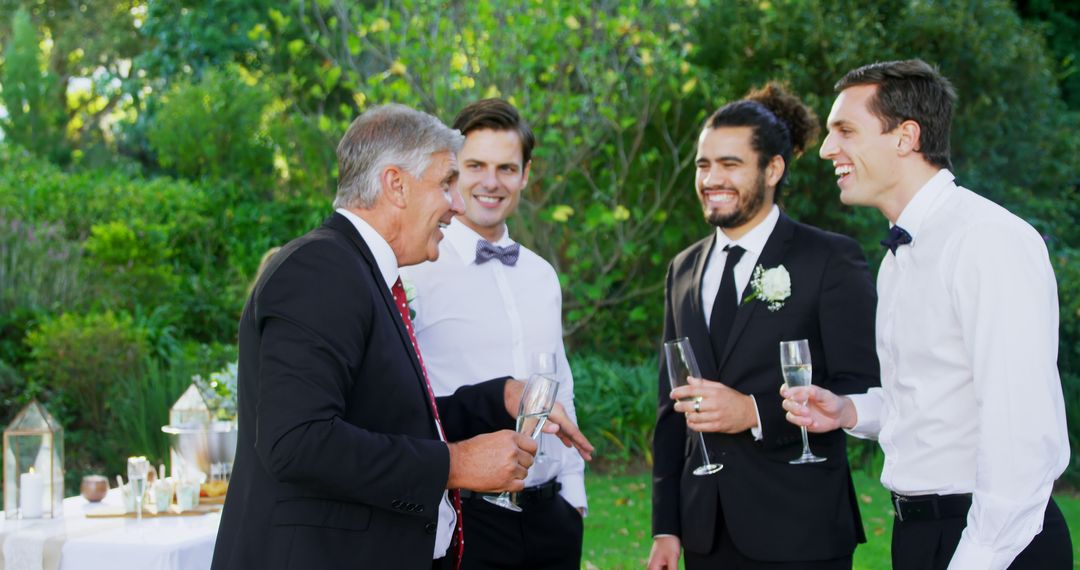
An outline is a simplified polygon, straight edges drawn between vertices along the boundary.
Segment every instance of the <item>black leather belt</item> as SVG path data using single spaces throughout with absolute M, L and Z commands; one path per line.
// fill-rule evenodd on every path
M 906 496 L 892 493 L 892 499 L 896 520 L 901 522 L 935 520 L 966 517 L 972 503 L 972 494 Z
M 554 479 L 540 485 L 525 488 L 524 490 L 516 493 L 512 493 L 512 500 L 517 504 L 521 504 L 545 500 L 549 500 L 557 496 L 561 488 L 561 484 Z M 481 493 L 463 489 L 460 491 L 462 499 L 477 499 L 487 496 L 497 496 L 499 493 Z

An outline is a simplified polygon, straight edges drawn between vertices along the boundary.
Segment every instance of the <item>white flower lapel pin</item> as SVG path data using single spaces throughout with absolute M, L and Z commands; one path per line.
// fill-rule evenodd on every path
M 754 269 L 750 283 L 751 293 L 744 298 L 743 303 L 747 303 L 756 299 L 761 300 L 770 311 L 776 311 L 783 307 L 785 301 L 791 296 L 791 282 L 789 273 L 782 264 L 772 268 L 766 269 L 760 264 Z

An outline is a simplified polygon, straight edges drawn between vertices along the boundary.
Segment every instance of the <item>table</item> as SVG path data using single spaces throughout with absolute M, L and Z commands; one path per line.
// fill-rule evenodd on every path
M 162 517 L 138 520 L 131 518 L 86 518 L 85 513 L 122 505 L 118 489 L 111 489 L 102 503 L 93 504 L 80 497 L 64 499 L 62 519 L 0 520 L 0 540 L 2 544 L 0 570 L 204 570 L 210 567 L 221 512 L 195 516 Z

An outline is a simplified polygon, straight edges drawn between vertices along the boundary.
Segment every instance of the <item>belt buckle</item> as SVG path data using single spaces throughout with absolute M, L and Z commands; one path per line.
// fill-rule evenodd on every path
M 893 504 L 896 514 L 898 522 L 904 522 L 903 512 L 902 505 L 907 499 L 897 494 L 893 494 Z

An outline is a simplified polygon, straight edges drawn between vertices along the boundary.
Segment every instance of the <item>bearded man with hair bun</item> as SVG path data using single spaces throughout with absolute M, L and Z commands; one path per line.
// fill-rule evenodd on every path
M 670 263 L 666 279 L 663 341 L 688 337 L 704 377 L 672 391 L 661 354 L 657 421 L 654 438 L 653 547 L 647 568 L 675 570 L 683 550 L 686 568 L 851 569 L 854 547 L 865 539 L 847 460 L 844 434 L 837 432 L 810 436 L 810 448 L 826 461 L 809 464 L 790 464 L 802 452 L 801 432 L 786 421 L 778 389 L 783 382 L 778 352 L 780 341 L 808 339 L 813 363 L 813 381 L 838 393 L 861 393 L 878 384 L 879 370 L 874 341 L 875 290 L 861 247 L 852 239 L 796 222 L 781 211 L 779 199 L 793 160 L 811 144 L 818 131 L 816 116 L 797 97 L 772 82 L 717 110 L 704 124 L 697 145 L 695 192 L 706 220 L 715 228 L 708 236 L 679 253 Z M 780 294 L 766 294 L 752 283 L 755 272 L 790 280 L 790 287 Z M 701 440 L 694 432 L 702 432 L 709 457 L 724 465 L 718 473 L 699 477 L 692 473 L 701 463 Z

